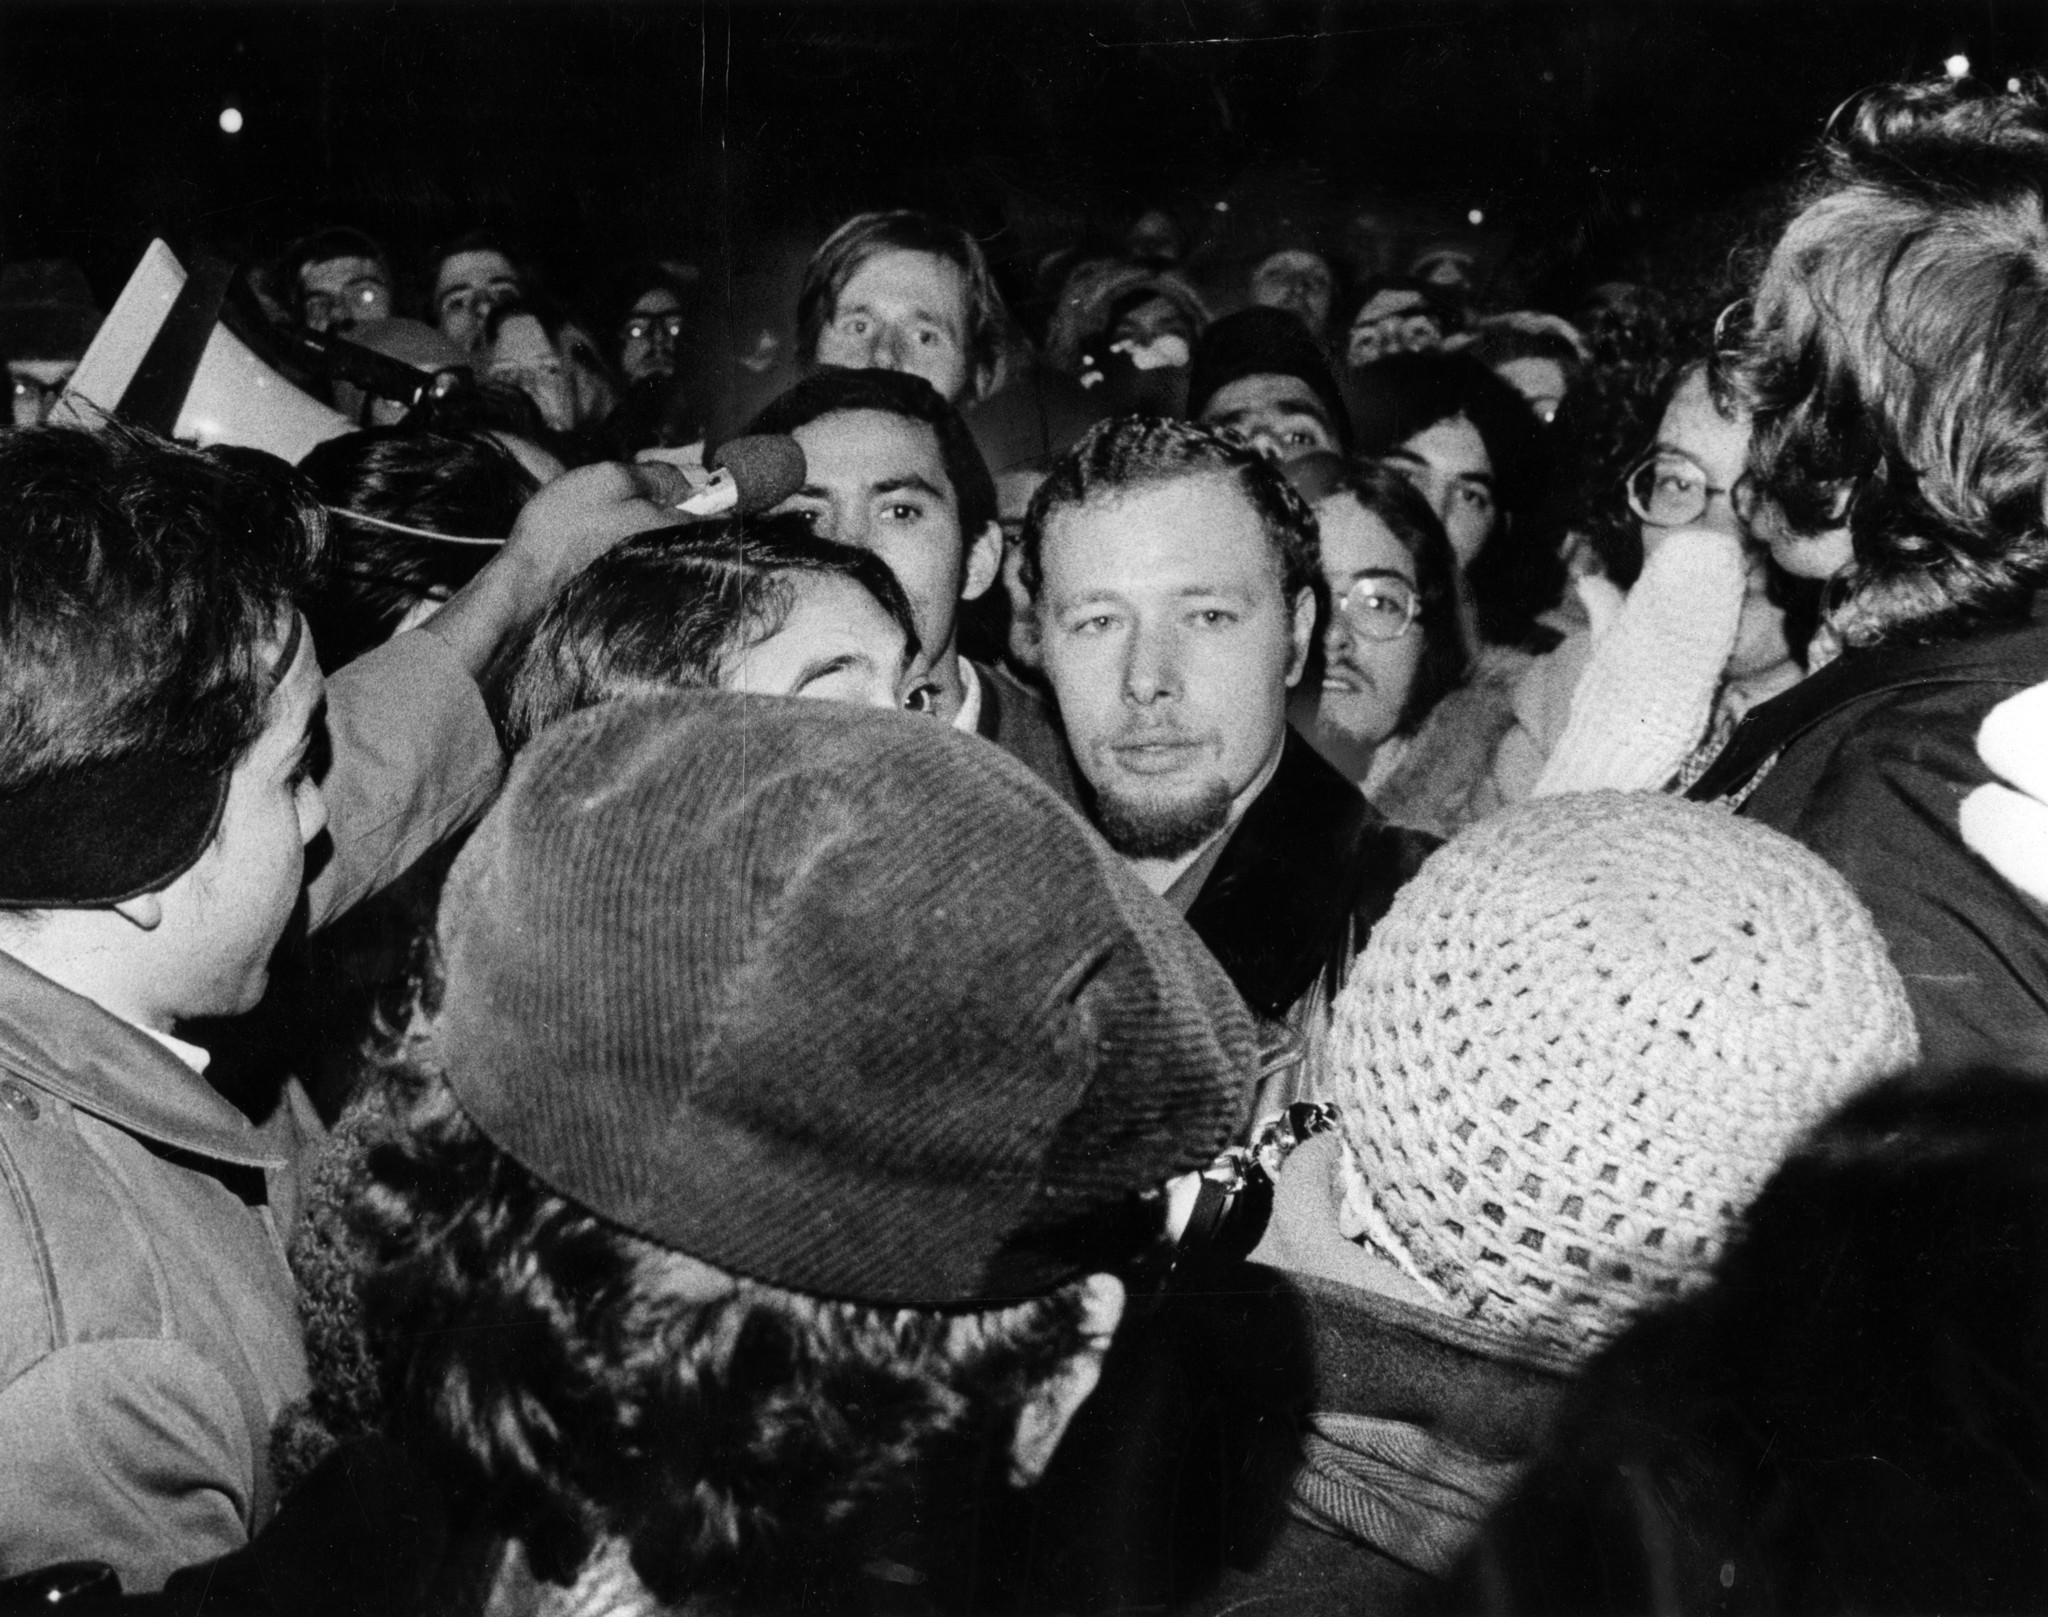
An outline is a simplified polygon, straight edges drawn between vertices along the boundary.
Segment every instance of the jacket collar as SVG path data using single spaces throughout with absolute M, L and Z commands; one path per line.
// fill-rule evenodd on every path
M 262 1169 L 280 1169 L 287 1164 L 248 1120 L 197 1073 L 146 1034 L 6 954 L 0 952 L 0 1067 L 86 1112 L 151 1141 L 218 1161 Z
M 1306 991 L 1330 957 L 1333 941 L 1349 922 L 1361 843 L 1376 818 L 1360 793 L 1289 726 L 1275 774 L 1243 814 L 1186 917 L 1253 1009 L 1268 1017 L 1279 1017 Z
M 2010 678 L 2016 643 L 2040 640 L 2048 629 L 2048 591 L 2036 596 L 2030 624 L 1977 634 L 1968 638 L 1908 647 L 1875 646 L 1851 649 L 1778 696 L 1755 707 L 1740 721 L 1722 752 L 1686 795 L 1696 801 L 1711 801 L 1740 789 L 1775 753 L 1849 703 L 1886 691 L 1920 685 L 1963 683 Z

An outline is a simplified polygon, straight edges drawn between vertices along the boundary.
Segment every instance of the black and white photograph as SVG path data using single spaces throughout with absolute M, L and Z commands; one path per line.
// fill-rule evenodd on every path
M 2048 0 L 0 0 L 0 877 L 0 1617 L 1921 1617 L 2048 1612 Z

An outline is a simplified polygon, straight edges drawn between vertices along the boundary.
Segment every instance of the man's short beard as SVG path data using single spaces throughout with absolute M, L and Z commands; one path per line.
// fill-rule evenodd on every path
M 1213 780 L 1194 797 L 1162 803 L 1134 801 L 1099 791 L 1095 799 L 1095 820 L 1104 837 L 1119 854 L 1132 859 L 1172 860 L 1194 852 L 1227 824 L 1234 799 L 1228 784 Z

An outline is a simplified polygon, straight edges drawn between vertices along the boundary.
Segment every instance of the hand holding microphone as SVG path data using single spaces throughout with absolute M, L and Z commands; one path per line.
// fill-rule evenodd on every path
M 639 533 L 722 516 L 755 514 L 778 505 L 801 487 L 807 470 L 801 448 L 785 436 L 734 439 L 713 456 L 715 474 L 707 485 L 695 486 L 680 469 L 662 462 L 601 463 L 570 470 L 543 487 L 525 505 L 500 551 L 425 627 L 450 644 L 472 673 L 480 673 L 506 634 L 538 612 L 568 580 L 623 539 Z
M 652 499 L 690 521 L 734 514 L 751 515 L 774 508 L 802 488 L 807 472 L 802 450 L 793 438 L 780 435 L 757 435 L 732 439 L 711 454 L 712 477 L 703 484 L 696 483 L 662 451 L 645 451 L 635 462 Z

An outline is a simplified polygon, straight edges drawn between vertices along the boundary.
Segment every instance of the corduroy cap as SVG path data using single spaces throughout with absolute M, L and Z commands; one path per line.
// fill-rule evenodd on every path
M 1298 377 L 1317 395 L 1327 411 L 1332 429 L 1347 450 L 1354 431 L 1348 406 L 1320 346 L 1299 317 L 1286 310 L 1253 306 L 1222 318 L 1209 325 L 1195 345 L 1189 378 L 1187 412 L 1197 419 L 1212 397 L 1226 385 L 1255 374 Z
M 1652 793 L 1596 792 L 1530 801 L 1467 830 L 1432 856 L 1383 917 L 1337 1002 L 1333 1039 L 1353 1180 L 1352 1210 L 1381 1247 L 1453 1310 L 1569 1353 L 1584 1354 L 1619 1330 L 1634 1309 L 1704 1280 L 1731 1226 L 1802 1131 L 1865 1083 L 1913 1062 L 1918 1039 L 1903 985 L 1870 918 L 1842 876 L 1791 838 L 1720 810 Z
M 1133 1195 L 1211 1160 L 1239 1119 L 1256 1059 L 1250 1016 L 1198 938 L 1033 774 L 1001 751 L 925 718 L 813 701 L 699 692 L 605 704 L 554 725 L 532 744 L 453 869 L 439 914 L 445 988 L 434 1034 L 439 1060 L 465 1110 L 494 1143 L 563 1195 L 627 1229 L 730 1272 L 814 1295 L 878 1304 L 943 1307 L 1034 1295 L 1131 1253 Z

